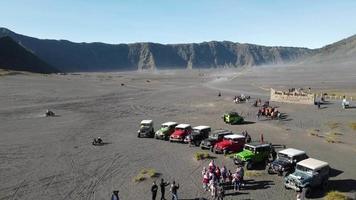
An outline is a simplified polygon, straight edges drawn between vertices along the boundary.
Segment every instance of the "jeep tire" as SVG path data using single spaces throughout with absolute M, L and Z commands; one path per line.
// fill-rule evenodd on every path
M 328 180 L 326 179 L 324 179 L 321 184 L 321 189 L 324 191 L 326 191 L 328 187 Z
M 301 189 L 302 193 L 302 197 L 303 196 L 306 198 L 310 198 L 311 194 L 311 189 L 308 185 L 307 187 Z
M 223 152 L 224 155 L 227 155 L 228 154 L 228 150 L 226 149 L 224 149 Z
M 253 165 L 252 161 L 247 161 L 246 166 L 247 171 L 248 170 L 252 170 L 253 166 Z

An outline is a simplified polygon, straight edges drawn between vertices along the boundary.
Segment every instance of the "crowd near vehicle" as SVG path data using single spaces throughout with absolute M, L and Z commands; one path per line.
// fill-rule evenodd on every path
M 203 140 L 200 145 L 201 149 L 211 149 L 209 150 L 213 151 L 213 148 L 216 143 L 222 141 L 224 137 L 224 136 L 232 134 L 232 132 L 228 130 L 221 129 L 217 129 L 212 132 L 207 139 Z
M 281 176 L 285 176 L 285 175 L 293 172 L 295 168 L 297 162 L 301 161 L 308 158 L 307 154 L 304 151 L 292 148 L 288 148 L 282 150 L 278 152 L 277 157 L 277 159 L 267 165 L 267 170 L 269 174 L 276 173 Z
M 222 118 L 225 123 L 233 125 L 234 124 L 242 124 L 244 122 L 244 118 L 241 116 L 236 112 L 228 112 L 224 114 Z
M 149 137 L 153 138 L 154 136 L 154 131 L 153 120 L 142 120 L 140 124 L 140 127 L 138 131 L 138 137 Z
M 299 192 L 302 192 L 303 195 L 308 198 L 314 188 L 320 187 L 325 190 L 327 188 L 329 176 L 329 172 L 330 168 L 327 162 L 322 161 L 312 158 L 308 158 L 297 163 L 296 168 L 294 172 L 285 177 L 284 184 L 287 189 L 292 189 Z
M 191 134 L 192 130 L 192 128 L 190 124 L 180 124 L 175 127 L 175 130 L 171 136 L 170 135 L 169 141 L 172 142 L 184 142 L 185 137 L 190 134 Z
M 159 139 L 168 140 L 172 133 L 174 132 L 175 128 L 178 124 L 177 122 L 166 122 L 162 124 L 161 125 L 160 129 L 156 131 L 155 136 L 156 139 Z
M 262 164 L 260 163 L 266 164 L 269 160 L 271 155 L 272 147 L 270 144 L 264 143 L 254 142 L 249 143 L 245 144 L 243 151 L 240 152 L 234 155 L 234 163 L 237 165 L 245 165 L 248 170 L 254 169 L 252 168 L 258 164 Z
M 193 129 L 190 135 L 187 135 L 183 142 L 193 144 L 196 146 L 199 146 L 202 140 L 203 140 L 209 137 L 209 135 L 211 132 L 211 127 L 201 125 L 203 126 L 199 126 L 193 127 Z
M 219 142 L 214 145 L 214 152 L 217 153 L 222 153 L 225 155 L 229 153 L 234 153 L 239 152 L 242 150 L 243 150 L 245 143 L 245 138 L 243 135 L 235 134 L 230 134 L 232 135 L 228 135 L 224 136 L 223 140 Z
M 153 120 L 142 120 L 138 132 L 138 137 L 149 137 L 167 140 L 171 142 L 185 142 L 199 146 L 203 149 L 210 149 L 212 152 L 225 154 L 234 153 L 233 162 L 237 165 L 245 166 L 247 170 L 252 170 L 259 164 L 264 164 L 268 173 L 271 174 L 276 173 L 281 176 L 284 176 L 284 185 L 286 189 L 292 189 L 298 192 L 303 196 L 308 198 L 313 190 L 317 188 L 327 189 L 330 168 L 328 163 L 313 158 L 309 158 L 305 151 L 293 148 L 284 149 L 279 151 L 276 158 L 276 153 L 271 143 L 260 142 L 254 142 L 246 143 L 246 139 L 247 131 L 242 134 L 235 134 L 228 130 L 222 129 L 218 129 L 211 132 L 211 127 L 202 125 L 192 128 L 190 124 L 179 124 L 176 122 L 164 122 L 155 134 Z M 92 141 L 92 145 L 105 145 L 99 136 Z M 226 117 L 224 114 L 224 121 L 231 122 L 235 120 L 232 113 L 228 113 Z

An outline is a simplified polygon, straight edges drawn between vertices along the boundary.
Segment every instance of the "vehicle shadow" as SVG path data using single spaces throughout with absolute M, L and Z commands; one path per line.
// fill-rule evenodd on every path
M 320 105 L 331 105 L 335 103 L 328 101 L 327 101 L 322 101 L 321 100 Z
M 349 192 L 354 192 L 356 191 L 355 187 L 356 183 L 356 180 L 352 179 L 344 179 L 342 180 L 329 180 L 328 185 L 327 191 L 322 190 L 321 188 L 317 188 L 314 190 L 312 192 L 310 199 L 315 199 L 324 197 L 327 192 L 332 191 L 337 191 L 346 193 Z
M 106 142 L 101 142 L 103 143 L 95 144 L 91 144 L 94 146 L 104 146 L 112 143 Z
M 249 121 L 245 121 L 240 124 L 241 125 L 246 125 L 251 124 L 255 124 L 257 122 Z
M 274 182 L 270 180 L 266 180 L 256 181 L 253 179 L 249 179 L 245 180 L 245 186 L 242 188 L 245 190 L 257 190 L 270 188 L 273 184 L 274 186 Z
M 330 168 L 329 175 L 331 177 L 336 177 L 344 172 L 344 171 L 332 168 Z

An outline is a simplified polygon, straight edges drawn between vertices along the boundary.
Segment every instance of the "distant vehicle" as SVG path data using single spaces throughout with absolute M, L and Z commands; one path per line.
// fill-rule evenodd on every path
M 177 122 L 166 122 L 162 124 L 160 129 L 157 132 L 156 130 L 155 137 L 156 139 L 160 139 L 169 140 L 169 138 L 173 132 L 174 132 L 175 128 L 178 124 Z
M 228 135 L 224 136 L 223 140 L 219 142 L 214 145 L 214 152 L 217 153 L 222 153 L 225 155 L 229 153 L 234 153 L 242 151 L 244 147 L 245 142 L 245 138 L 243 135 L 233 134 L 232 135 Z
M 308 158 L 297 163 L 296 168 L 294 172 L 285 177 L 284 186 L 285 184 L 286 189 L 292 189 L 296 191 L 302 192 L 303 196 L 309 198 L 313 188 L 320 187 L 325 190 L 327 188 L 329 176 L 329 172 L 330 168 L 327 162 L 322 161 L 312 158 Z
M 244 118 L 241 116 L 236 112 L 227 112 L 229 113 L 225 113 L 222 118 L 223 118 L 223 121 L 228 124 L 242 124 L 244 122 Z
M 102 139 L 99 137 L 95 138 L 94 137 L 92 144 L 96 146 L 99 146 L 104 144 Z
M 292 148 L 290 148 L 279 151 L 277 155 L 277 159 L 267 165 L 267 170 L 269 174 L 276 173 L 281 176 L 284 175 L 291 173 L 295 170 L 296 163 L 300 161 L 308 158 L 307 154 L 304 151 Z
M 347 98 L 343 98 L 342 103 L 342 108 L 345 109 L 349 108 L 350 106 L 350 102 L 345 99 Z
M 222 141 L 224 136 L 232 134 L 232 132 L 228 130 L 220 129 L 216 130 L 214 130 L 209 136 L 208 138 L 202 141 L 200 145 L 201 149 L 211 149 L 209 150 L 213 151 L 213 148 L 216 143 Z
M 55 116 L 55 113 L 54 112 L 50 110 L 46 110 L 45 115 L 47 117 L 51 117 Z
M 184 142 L 194 144 L 195 146 L 199 146 L 202 140 L 203 140 L 209 137 L 209 135 L 211 132 L 211 127 L 207 126 L 196 126 L 198 127 L 193 127 L 193 130 L 191 134 L 186 136 L 186 139 L 185 137 Z
M 192 133 L 192 129 L 190 124 L 180 124 L 175 127 L 175 131 L 173 133 L 170 137 L 170 142 L 183 142 L 186 136 Z
M 154 136 L 154 130 L 153 121 L 151 120 L 142 120 L 140 124 L 140 129 L 138 131 L 138 137 L 149 137 L 153 138 Z
M 252 143 L 245 144 L 244 150 L 240 152 L 236 154 L 235 153 L 234 162 L 237 165 L 246 165 L 247 170 L 252 170 L 256 163 L 257 164 L 262 163 L 267 164 L 270 158 L 271 158 L 271 154 L 272 148 L 270 144 L 264 143 L 254 142 L 250 142 Z

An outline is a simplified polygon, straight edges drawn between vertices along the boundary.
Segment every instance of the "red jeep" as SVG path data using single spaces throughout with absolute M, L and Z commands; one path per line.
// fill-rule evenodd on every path
M 215 144 L 214 148 L 214 152 L 217 153 L 221 153 L 225 154 L 238 152 L 242 151 L 245 143 L 245 138 L 243 135 L 233 134 L 231 135 L 226 135 L 223 140 Z
M 170 137 L 170 142 L 174 142 L 172 141 L 179 142 L 183 142 L 187 135 L 191 134 L 192 130 L 192 128 L 190 124 L 180 124 L 175 127 L 175 131 L 173 133 Z

